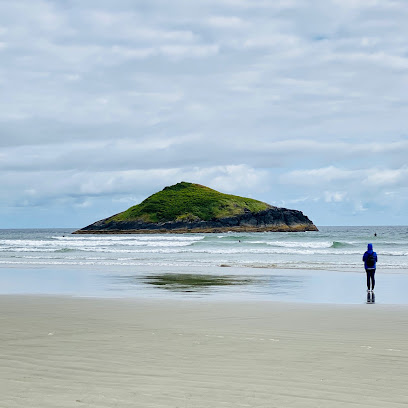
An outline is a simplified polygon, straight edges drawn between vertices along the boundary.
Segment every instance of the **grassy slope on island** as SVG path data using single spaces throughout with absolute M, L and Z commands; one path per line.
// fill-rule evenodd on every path
M 166 187 L 161 191 L 152 195 L 139 204 L 130 208 L 127 210 L 108 219 L 107 222 L 112 221 L 138 221 L 151 222 L 184 221 L 203 220 L 207 221 L 214 219 L 236 216 L 243 213 L 247 210 L 256 213 L 273 207 L 270 205 L 257 200 L 232 195 L 224 194 L 204 186 L 185 182 L 181 182 L 170 187 Z

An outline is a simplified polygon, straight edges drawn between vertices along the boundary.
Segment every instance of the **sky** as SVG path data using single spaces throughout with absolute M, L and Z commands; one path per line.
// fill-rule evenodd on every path
M 0 228 L 18 228 L 81 227 L 124 210 L 165 187 L 181 181 L 199 183 L 223 192 L 255 198 L 277 206 L 301 210 L 317 225 L 408 225 L 408 2 L 404 0 L 151 0 L 147 1 L 127 0 L 0 0 Z

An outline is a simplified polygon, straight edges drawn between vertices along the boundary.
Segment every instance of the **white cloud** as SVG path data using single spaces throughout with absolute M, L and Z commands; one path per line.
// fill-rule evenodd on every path
M 336 185 L 343 184 L 345 188 L 350 187 L 346 184 L 356 184 L 361 185 L 361 190 L 365 193 L 367 189 L 374 190 L 381 190 L 385 187 L 390 187 L 401 186 L 408 187 L 408 167 L 406 166 L 396 169 L 391 169 L 374 167 L 362 169 L 347 170 L 331 166 L 324 168 L 292 171 L 281 176 L 281 182 L 296 185 L 309 185 L 319 189 L 328 187 L 331 185 Z
M 330 183 L 357 180 L 361 175 L 361 171 L 357 170 L 348 170 L 337 168 L 333 166 L 328 166 L 330 167 L 316 169 L 304 170 L 297 170 L 284 174 L 281 178 L 281 182 L 296 185 L 309 185 L 321 188 L 322 184 L 326 186 Z
M 287 52 L 288 48 L 296 49 L 302 45 L 302 41 L 299 37 L 292 35 L 277 33 L 276 32 L 269 35 L 260 35 L 254 32 L 254 36 L 250 38 L 245 40 L 242 45 L 246 48 L 269 48 L 273 47 L 277 49 L 285 50 Z
M 408 60 L 406 50 L 408 8 L 405 1 L 348 0 L 312 1 L 291 0 L 269 1 L 214 0 L 193 2 L 153 0 L 141 6 L 126 0 L 74 2 L 67 8 L 60 1 L 0 2 L 0 152 L 2 177 L 0 185 L 7 203 L 35 204 L 47 209 L 51 202 L 63 205 L 82 205 L 92 213 L 93 206 L 126 200 L 127 196 L 142 198 L 155 189 L 184 179 L 195 181 L 237 194 L 253 194 L 269 202 L 297 203 L 313 213 L 330 215 L 335 206 L 335 217 L 347 224 L 348 212 L 377 208 L 398 210 L 399 223 L 407 223 L 407 167 L 408 143 L 406 125 Z
M 403 167 L 398 169 L 377 169 L 373 171 L 368 172 L 367 176 L 365 181 L 369 184 L 373 186 L 391 188 L 389 187 L 401 186 L 408 187 L 408 166 Z
M 331 166 L 326 168 L 299 170 L 287 173 L 281 177 L 280 182 L 288 187 L 296 186 L 300 194 L 306 192 L 310 194 L 305 202 L 310 203 L 314 201 L 327 204 L 328 208 L 332 207 L 336 212 L 330 216 L 339 217 L 343 211 L 345 216 L 357 216 L 368 212 L 374 220 L 377 208 L 383 214 L 385 208 L 391 213 L 397 213 L 402 215 L 405 206 L 403 203 L 408 199 L 408 170 L 406 166 L 395 169 L 390 169 L 374 167 L 354 170 L 346 170 Z M 385 220 L 380 218 L 380 224 Z M 316 206 L 323 206 L 321 203 Z
M 344 192 L 333 192 L 325 191 L 324 193 L 324 197 L 325 201 L 329 203 L 334 202 L 343 202 L 346 197 L 346 193 Z
M 404 56 L 395 55 L 389 54 L 383 52 L 371 53 L 355 52 L 357 53 L 338 53 L 330 58 L 336 61 L 340 61 L 342 62 L 347 61 L 368 64 L 374 64 L 388 68 L 398 70 L 406 70 L 408 67 L 408 58 Z
M 212 26 L 223 28 L 237 28 L 241 27 L 245 24 L 241 18 L 233 16 L 213 16 L 208 19 L 208 23 Z
M 192 168 L 141 169 L 120 171 L 116 170 L 95 172 L 71 170 L 64 170 L 56 172 L 39 171 L 29 172 L 5 172 L 3 186 L 7 188 L 0 195 L 3 202 L 8 205 L 29 206 L 42 205 L 46 201 L 54 202 L 64 198 L 76 198 L 76 204 L 88 206 L 92 197 L 108 197 L 116 203 L 129 202 L 128 198 L 134 196 L 135 191 L 145 191 L 146 196 L 177 181 L 197 182 L 225 192 L 245 191 L 245 195 L 251 195 L 264 190 L 268 176 L 266 172 L 257 170 L 244 165 L 236 166 L 219 166 L 204 168 Z M 48 182 L 44 183 L 45 178 Z
M 196 45 L 192 46 L 174 45 L 167 45 L 160 47 L 159 51 L 165 55 L 178 58 L 183 57 L 189 56 L 194 57 L 205 57 L 212 56 L 217 54 L 219 50 L 219 46 L 216 44 L 209 45 Z
M 252 168 L 247 165 L 230 165 L 228 166 L 218 166 L 204 169 L 199 171 L 197 175 L 192 174 L 192 179 L 196 179 L 199 178 L 206 182 L 210 183 L 213 188 L 223 191 L 231 193 L 241 190 L 253 193 L 265 191 L 267 185 L 268 187 L 269 176 L 266 171 Z

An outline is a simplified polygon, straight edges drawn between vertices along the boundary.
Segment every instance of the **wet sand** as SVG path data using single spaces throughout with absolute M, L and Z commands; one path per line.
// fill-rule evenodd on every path
M 238 301 L 107 299 L 0 295 L 0 396 L 0 407 L 206 407 L 401 407 L 407 405 L 406 380 L 408 373 L 408 307 L 379 305 L 325 305 Z

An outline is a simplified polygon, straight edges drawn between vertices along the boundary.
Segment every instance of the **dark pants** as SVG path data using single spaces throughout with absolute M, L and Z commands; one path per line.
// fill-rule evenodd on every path
M 367 288 L 370 289 L 370 280 L 371 282 L 371 288 L 373 291 L 375 284 L 375 269 L 366 269 L 367 281 Z

